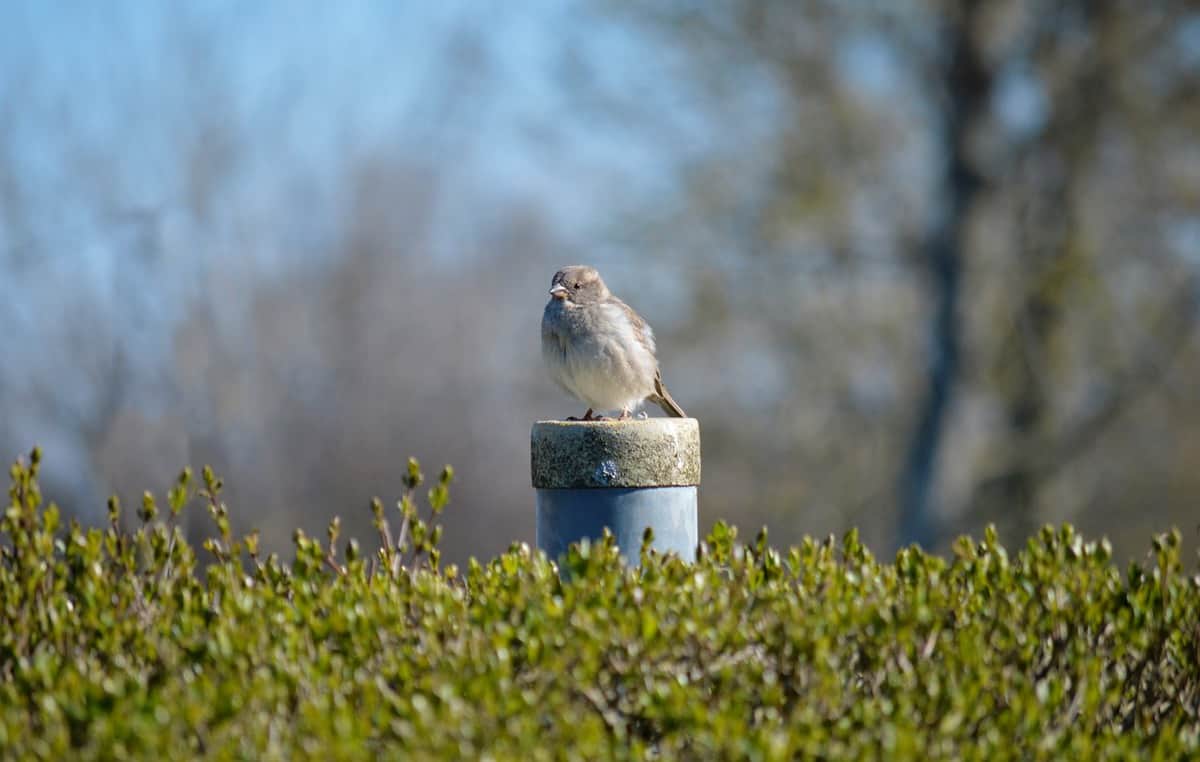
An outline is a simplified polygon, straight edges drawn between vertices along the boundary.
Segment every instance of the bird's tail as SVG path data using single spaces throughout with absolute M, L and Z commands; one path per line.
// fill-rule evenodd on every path
M 648 399 L 661 407 L 668 416 L 682 418 L 688 417 L 683 410 L 673 399 L 662 381 L 660 373 L 656 373 L 654 382 L 655 392 Z

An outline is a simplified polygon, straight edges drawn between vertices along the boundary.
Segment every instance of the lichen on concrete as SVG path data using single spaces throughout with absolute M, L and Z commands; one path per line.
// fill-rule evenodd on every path
M 540 421 L 534 424 L 531 434 L 531 470 L 533 487 L 543 489 L 611 488 L 638 487 L 690 486 L 699 484 L 701 465 L 699 427 L 696 419 L 653 418 L 621 421 Z

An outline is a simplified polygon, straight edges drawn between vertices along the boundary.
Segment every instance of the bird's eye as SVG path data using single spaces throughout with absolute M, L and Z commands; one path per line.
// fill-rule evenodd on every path
M 578 290 L 579 289 L 580 289 L 582 284 L 580 282 L 576 282 L 574 285 L 574 289 Z

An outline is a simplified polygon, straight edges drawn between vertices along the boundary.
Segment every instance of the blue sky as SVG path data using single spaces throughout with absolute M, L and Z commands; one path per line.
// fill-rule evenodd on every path
M 71 204 L 72 164 L 61 154 L 65 146 L 80 146 L 121 159 L 116 197 L 127 208 L 171 208 L 183 191 L 177 186 L 180 137 L 208 118 L 225 120 L 255 150 L 239 159 L 244 204 L 264 203 L 280 191 L 267 186 L 305 174 L 316 188 L 326 185 L 348 150 L 420 153 L 470 174 L 473 186 L 506 196 L 534 194 L 570 227 L 589 224 L 594 188 L 580 178 L 651 184 L 666 177 L 654 165 L 682 149 L 701 150 L 704 126 L 683 117 L 687 105 L 669 100 L 684 87 L 661 68 L 660 92 L 640 95 L 660 99 L 685 140 L 657 147 L 633 140 L 612 122 L 593 128 L 594 115 L 579 112 L 565 63 L 574 61 L 599 91 L 619 93 L 647 83 L 640 73 L 666 63 L 652 43 L 589 15 L 580 3 L 524 3 L 520 7 L 472 3 L 209 3 L 201 5 L 154 4 L 125 0 L 106 4 L 21 2 L 5 4 L 0 16 L 0 93 L 17 106 L 9 118 L 11 157 L 26 186 L 38 193 L 30 207 L 55 213 L 41 222 L 38 237 L 62 236 L 59 247 L 77 250 L 77 237 L 88 238 L 89 210 Z M 447 49 L 457 46 L 478 58 L 480 77 L 463 76 L 447 67 Z

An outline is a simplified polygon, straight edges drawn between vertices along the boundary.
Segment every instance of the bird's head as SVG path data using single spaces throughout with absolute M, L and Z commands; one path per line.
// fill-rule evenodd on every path
M 572 304 L 589 304 L 604 300 L 610 294 L 598 272 L 590 266 L 576 265 L 562 268 L 554 275 L 549 293 L 553 299 L 562 300 Z

